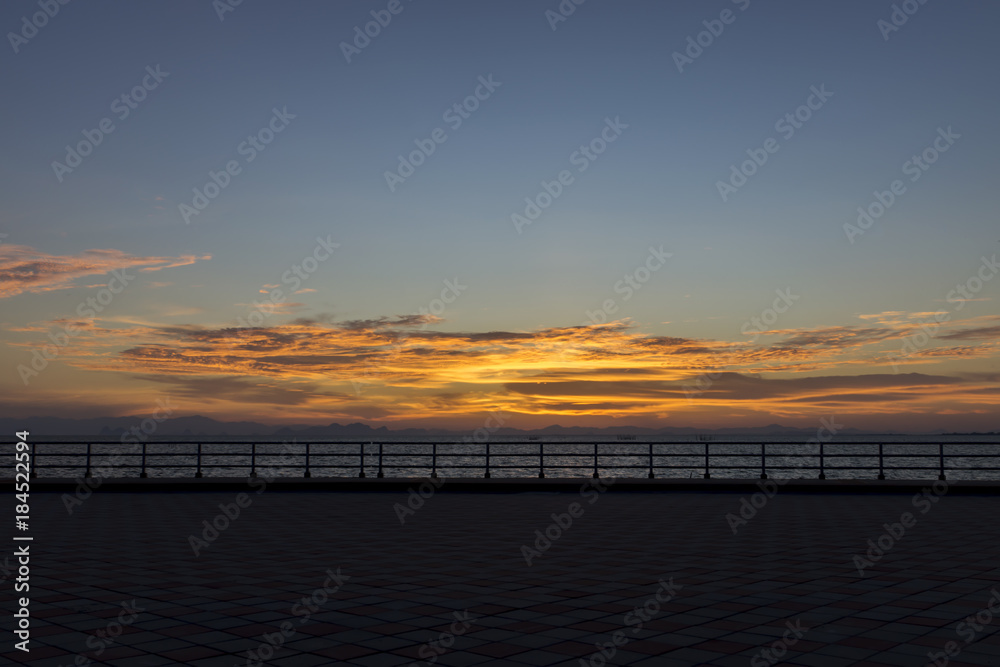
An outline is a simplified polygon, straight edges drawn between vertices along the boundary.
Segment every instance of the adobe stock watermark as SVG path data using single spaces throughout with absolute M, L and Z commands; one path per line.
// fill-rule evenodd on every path
M 364 24 L 364 28 L 360 25 L 356 25 L 353 30 L 354 36 L 351 44 L 342 40 L 339 45 L 348 65 L 354 56 L 358 55 L 371 44 L 371 40 L 377 37 L 391 22 L 394 16 L 398 15 L 405 9 L 400 0 L 389 0 L 385 9 L 371 10 L 370 14 L 374 19 Z
M 973 299 L 1000 270 L 1000 264 L 995 253 L 991 258 L 981 256 L 981 263 L 975 274 L 971 276 L 963 283 L 958 284 L 946 295 L 946 300 L 949 304 L 953 304 L 956 312 L 963 308 L 967 300 Z M 903 337 L 899 352 L 890 354 L 889 357 L 894 373 L 898 373 L 900 361 L 916 354 L 933 340 L 944 323 L 950 321 L 951 315 L 946 311 L 939 311 L 934 314 L 933 322 L 926 321 L 919 323 L 919 331 Z
M 926 4 L 927 0 L 904 0 L 901 4 L 892 4 L 892 10 L 888 20 L 884 19 L 879 19 L 876 24 L 886 42 L 889 40 L 891 34 L 900 30 L 902 26 L 906 24 L 912 16 L 916 14 L 921 7 Z
M 615 293 L 623 295 L 622 302 L 628 302 L 638 290 L 642 289 L 643 285 L 648 282 L 653 274 L 662 268 L 673 254 L 664 251 L 662 245 L 657 248 L 649 246 L 648 251 L 649 253 L 644 262 L 630 272 L 625 274 L 621 280 L 617 281 L 613 287 Z M 584 311 L 588 319 L 582 323 L 585 327 L 594 324 L 603 324 L 607 322 L 610 316 L 614 314 L 620 309 L 615 298 L 610 298 L 603 301 L 601 307 L 593 311 L 589 310 Z
M 524 198 L 526 205 L 522 213 L 515 213 L 510 216 L 511 221 L 518 234 L 522 233 L 524 227 L 531 225 L 554 201 L 560 197 L 566 188 L 576 181 L 570 170 L 561 170 L 551 182 L 541 180 L 542 191 L 533 197 Z M 606 151 L 609 145 L 617 140 L 629 125 L 620 121 L 620 115 L 613 120 L 609 117 L 605 117 L 605 125 L 597 136 L 587 143 L 582 145 L 569 156 L 570 164 L 576 166 L 578 173 L 583 173 Z
M 725 518 L 734 535 L 738 533 L 739 528 L 746 525 L 752 519 L 767 505 L 768 501 L 776 495 L 779 487 L 788 483 L 791 479 L 764 479 L 756 482 L 761 491 L 753 493 L 748 500 L 746 496 L 740 497 L 740 506 L 737 514 L 731 513 L 726 514 Z M 829 442 L 837 432 L 844 428 L 844 424 L 837 424 L 834 418 L 822 418 L 815 437 L 809 439 L 806 444 L 817 444 Z M 772 454 L 772 456 L 781 456 L 781 454 Z
M 71 0 L 38 0 L 37 5 L 42 10 L 32 14 L 30 18 L 22 15 L 20 30 L 16 33 L 12 31 L 8 32 L 7 36 L 15 54 L 19 53 L 20 48 L 37 35 L 39 30 L 43 28 L 59 13 L 61 6 L 68 4 Z
M 484 444 L 489 442 L 493 434 L 505 423 L 507 416 L 499 407 L 487 416 L 482 427 L 475 429 L 471 435 L 462 436 L 462 444 Z M 490 478 L 491 474 L 488 463 L 484 473 L 484 478 Z M 489 447 L 486 448 L 488 458 Z
M 552 31 L 556 30 L 559 23 L 565 22 L 571 15 L 575 13 L 577 6 L 584 4 L 587 0 L 560 0 L 555 11 L 549 8 L 544 12 L 544 16 L 548 22 Z
M 801 618 L 794 621 L 788 620 L 785 624 L 787 629 L 782 633 L 782 638 L 774 642 L 767 648 L 761 650 L 750 659 L 751 667 L 767 667 L 778 663 L 787 652 L 789 648 L 795 645 L 811 628 L 803 627 Z
M 405 525 L 406 518 L 413 515 L 424 506 L 425 501 L 434 496 L 435 492 L 445 484 L 446 480 L 443 478 L 432 476 L 423 479 L 419 486 L 415 490 L 412 486 L 408 488 L 408 498 L 405 505 L 401 503 L 395 503 L 393 507 L 396 515 L 399 520 L 401 525 Z
M 974 615 L 966 617 L 963 621 L 957 624 L 955 630 L 959 637 L 965 640 L 966 646 L 972 643 L 993 621 L 995 616 L 1000 616 L 1000 591 L 992 587 L 991 594 L 984 607 Z M 944 667 L 949 663 L 950 659 L 956 657 L 961 651 L 960 644 L 953 640 L 947 642 L 941 652 L 928 652 L 928 658 L 932 667 Z
M 431 300 L 426 306 L 420 307 L 414 315 L 424 318 L 419 329 L 421 331 L 425 330 L 430 321 L 427 316 L 431 315 L 437 318 L 444 313 L 448 305 L 455 302 L 468 287 L 460 283 L 457 277 L 452 280 L 446 279 L 442 281 L 444 285 L 439 297 Z M 369 378 L 382 374 L 384 365 L 401 352 L 410 335 L 407 331 L 397 337 L 388 353 L 380 357 L 383 363 L 376 363 L 370 359 L 366 359 L 363 372 L 351 380 L 355 395 L 360 395 L 365 385 L 370 384 Z
M 937 333 L 944 323 L 951 319 L 951 315 L 945 311 L 935 312 L 933 322 L 927 321 L 918 323 L 919 331 L 903 337 L 898 353 L 889 353 L 889 359 L 894 373 L 898 373 L 900 364 L 903 360 L 915 355 L 931 341 L 937 337 Z
M 717 180 L 716 187 L 723 202 L 727 202 L 730 196 L 738 192 L 768 161 L 770 156 L 780 151 L 781 145 L 776 138 L 770 137 L 763 142 L 762 148 L 747 149 L 746 154 L 750 157 L 738 166 L 735 164 L 731 165 L 731 174 L 727 181 Z M 788 141 L 812 118 L 813 114 L 822 108 L 834 94 L 825 88 L 825 84 L 821 84 L 818 89 L 815 85 L 810 88 L 811 93 L 803 104 L 778 119 L 774 126 L 775 131 L 781 133 L 784 141 Z
M 268 318 L 279 312 L 280 306 L 287 301 L 288 295 L 282 287 L 286 287 L 292 295 L 297 293 L 303 285 L 318 269 L 321 263 L 326 262 L 341 245 L 333 242 L 329 233 L 326 238 L 318 237 L 311 253 L 307 254 L 302 260 L 283 272 L 280 277 L 280 283 L 264 285 L 268 289 L 265 299 L 254 299 L 251 304 L 253 307 L 246 317 L 238 316 L 234 330 L 237 336 L 229 341 L 228 348 L 232 349 L 236 344 L 235 338 L 244 339 L 251 329 L 263 326 Z
M 774 290 L 777 296 L 772 303 L 771 307 L 763 309 L 759 316 L 751 317 L 741 325 L 740 333 L 745 334 L 751 334 L 750 343 L 754 342 L 777 321 L 779 315 L 783 314 L 801 297 L 791 293 L 790 286 L 783 289 Z
M 188 543 L 195 557 L 199 557 L 202 550 L 207 549 L 218 539 L 221 533 L 225 531 L 240 517 L 242 510 L 248 508 L 254 500 L 247 493 L 241 492 L 234 498 L 234 502 L 218 504 L 220 512 L 210 519 L 203 520 L 202 525 L 201 538 L 194 534 L 188 535 Z M 263 486 L 256 491 L 258 495 L 264 491 Z M 255 478 L 270 481 L 265 478 Z
M 322 585 L 313 590 L 309 595 L 304 596 L 291 607 L 290 614 L 299 618 L 299 625 L 304 624 L 330 600 L 352 576 L 341 574 L 341 569 L 338 565 L 336 572 L 327 569 L 325 573 L 327 576 Z M 293 636 L 298 632 L 291 620 L 285 620 L 279 626 L 278 630 L 272 633 L 264 633 L 257 648 L 246 651 L 246 667 L 261 667 L 265 661 L 270 660 L 279 649 Z
M 140 613 L 147 610 L 138 605 L 135 599 L 128 602 L 121 602 L 122 609 L 119 613 L 117 619 L 111 621 L 102 629 L 98 630 L 87 638 L 86 645 L 93 653 L 94 659 L 99 659 L 106 649 L 119 641 L 118 638 L 123 634 L 125 627 L 135 624 Z M 82 655 L 74 659 L 74 665 L 83 667 L 91 664 L 91 660 Z
M 497 408 L 485 419 L 483 426 L 478 428 L 470 435 L 462 436 L 462 442 L 466 444 L 476 443 L 479 444 L 486 443 L 495 432 L 505 423 L 507 415 L 501 409 Z
M 146 611 L 146 608 L 140 607 L 135 599 L 128 602 L 120 602 L 122 609 L 118 614 L 116 619 L 107 623 L 105 627 L 97 630 L 92 634 L 88 634 L 85 644 L 93 655 L 93 659 L 89 657 L 87 651 L 77 654 L 71 663 L 75 667 L 89 667 L 96 660 L 101 664 L 106 664 L 107 657 L 103 660 L 99 657 L 111 646 L 118 642 L 126 627 L 133 625 L 136 621 L 140 613 Z M 14 630 L 15 634 L 18 634 L 25 631 Z
M 215 11 L 221 23 L 224 22 L 226 14 L 235 11 L 236 7 L 242 4 L 243 0 L 212 0 L 212 7 Z
M 192 217 L 198 215 L 206 209 L 212 200 L 216 199 L 224 189 L 228 187 L 234 177 L 242 173 L 243 167 L 237 159 L 231 159 L 218 171 L 208 170 L 209 179 L 201 188 L 193 187 L 193 197 L 190 204 L 180 202 L 178 209 L 186 225 L 190 223 Z M 272 110 L 272 116 L 266 125 L 237 145 L 236 152 L 244 158 L 245 163 L 249 164 L 284 130 L 297 115 L 288 113 L 286 106 L 279 110 L 276 106 Z
M 447 306 L 455 302 L 458 297 L 469 287 L 460 283 L 456 276 L 453 280 L 445 279 L 441 282 L 444 286 L 441 291 L 439 296 L 431 300 L 426 307 L 419 307 L 417 313 L 419 315 L 424 316 L 428 315 L 439 316 L 444 313 Z
M 902 179 L 895 179 L 886 191 L 873 191 L 874 200 L 866 206 L 858 206 L 857 224 L 844 223 L 843 228 L 849 242 L 853 245 L 856 237 L 863 235 L 878 220 L 908 191 Z M 961 136 L 953 131 L 950 125 L 947 130 L 937 127 L 938 136 L 919 154 L 914 155 L 901 166 L 903 174 L 909 176 L 910 183 L 918 181 L 942 155 L 952 147 Z
M 68 515 L 72 516 L 75 508 L 81 506 L 103 482 L 105 476 L 99 471 L 105 467 L 114 469 L 126 464 L 126 457 L 133 456 L 141 452 L 142 444 L 157 430 L 159 425 L 173 414 L 174 406 L 170 404 L 170 398 L 156 400 L 158 407 L 151 415 L 129 429 L 122 434 L 120 440 L 122 444 L 133 443 L 129 449 L 115 454 L 103 465 L 99 468 L 97 475 L 89 474 L 82 478 L 77 478 L 77 486 L 73 495 L 66 493 L 62 494 L 61 498 L 67 511 Z
M 742 323 L 740 330 L 741 334 L 753 334 L 749 342 L 753 343 L 777 321 L 779 315 L 785 313 L 802 296 L 791 293 L 790 286 L 783 289 L 775 289 L 776 297 L 772 303 L 771 307 L 763 309 L 759 315 L 749 318 Z M 701 373 L 692 383 L 684 383 L 683 388 L 689 403 L 697 396 L 708 390 L 717 378 L 722 377 L 723 371 Z M 731 345 L 726 352 L 731 360 L 739 349 L 739 345 Z
M 392 506 L 401 525 L 405 525 L 406 519 L 414 514 L 424 506 L 425 502 L 434 496 L 435 492 L 443 486 L 446 480 L 438 477 L 435 471 L 430 477 L 424 478 L 418 488 L 409 487 L 406 504 L 396 503 Z M 463 436 L 462 442 L 466 444 L 487 442 L 506 420 L 502 410 L 497 409 L 485 419 L 484 426 L 476 429 L 471 436 Z M 488 470 L 485 477 L 489 477 Z
M 663 606 L 676 598 L 683 585 L 675 584 L 671 576 L 669 582 L 659 579 L 659 585 L 654 595 L 643 603 L 624 615 L 623 623 L 626 627 L 635 625 L 632 629 L 633 634 L 639 634 L 644 624 L 661 612 Z M 629 643 L 632 639 L 627 636 L 623 630 L 615 630 L 611 636 L 610 641 L 594 643 L 598 651 L 587 658 L 578 658 L 580 667 L 605 667 L 616 654 L 619 648 Z
M 997 255 L 993 254 L 989 259 L 985 256 L 981 256 L 981 263 L 974 275 L 969 277 L 964 283 L 958 284 L 946 295 L 946 301 L 951 304 L 955 304 L 954 310 L 959 312 L 964 306 L 966 301 L 974 298 L 983 288 L 1000 270 L 1000 264 L 997 260 Z
M 144 419 L 139 423 L 134 425 L 120 436 L 120 441 L 124 444 L 130 442 L 137 444 L 147 441 L 150 436 L 154 434 L 160 424 L 169 418 L 174 413 L 174 406 L 170 404 L 170 397 L 164 399 L 157 399 L 158 408 L 148 417 Z
M 195 557 L 199 557 L 202 551 L 209 548 L 241 515 L 243 510 L 251 506 L 254 499 L 246 493 L 242 492 L 234 497 L 234 502 L 228 503 L 220 503 L 218 507 L 220 512 L 213 517 L 202 521 L 201 538 L 194 534 L 188 535 L 188 543 Z M 265 491 L 268 485 L 274 481 L 273 477 L 257 476 L 254 470 L 246 481 L 251 489 L 256 489 L 255 494 L 260 495 Z M 289 443 L 286 441 L 281 443 L 285 453 L 296 455 L 299 454 L 291 450 Z M 295 444 L 294 439 L 291 444 Z
M 385 170 L 384 177 L 390 192 L 395 192 L 396 188 L 405 182 L 436 150 L 438 145 L 444 143 L 449 137 L 443 128 L 437 127 L 429 133 L 427 138 L 413 140 L 417 148 L 406 155 L 397 155 L 399 162 L 395 171 Z M 494 80 L 491 72 L 487 77 L 478 76 L 479 84 L 469 96 L 447 108 L 442 115 L 442 119 L 448 124 L 452 131 L 457 131 L 472 114 L 480 108 L 480 104 L 488 99 L 503 84 Z
M 831 441 L 838 431 L 844 428 L 844 424 L 837 424 L 834 418 L 827 419 L 821 417 L 821 424 L 817 431 L 816 435 L 808 440 L 806 444 L 812 445 L 817 444 L 821 445 Z M 821 479 L 826 479 L 825 472 L 822 468 L 818 478 Z
M 95 129 L 82 129 L 83 138 L 73 146 L 68 144 L 65 147 L 66 153 L 65 162 L 53 161 L 51 165 L 58 182 L 62 183 L 65 176 L 81 165 L 84 159 L 93 153 L 94 149 L 102 143 L 105 137 L 117 129 L 111 117 L 106 117 L 97 122 Z M 118 121 L 123 121 L 146 99 L 150 92 L 156 89 L 170 73 L 161 71 L 159 63 L 154 67 L 149 65 L 145 69 L 146 75 L 130 90 L 113 99 L 110 105 L 110 112 L 117 114 Z
M 441 655 L 447 653 L 455 643 L 456 638 L 468 632 L 474 621 L 468 610 L 452 612 L 454 620 L 449 627 L 449 631 L 443 631 L 435 638 L 430 640 L 418 649 L 418 656 L 429 665 L 433 665 Z M 411 663 L 412 667 L 420 665 L 420 661 Z
M 18 374 L 25 386 L 47 368 L 50 362 L 58 357 L 62 349 L 69 345 L 72 338 L 82 333 L 83 329 L 72 321 L 63 321 L 62 331 L 48 332 L 48 337 L 52 344 L 32 349 L 30 365 L 19 364 L 17 368 Z M 76 315 L 92 324 L 99 313 L 112 303 L 116 295 L 121 293 L 136 276 L 127 273 L 128 268 L 109 271 L 111 276 L 106 285 L 93 296 L 89 296 L 78 304 L 75 310 Z
M 915 526 L 917 522 L 916 516 L 910 512 L 902 512 L 898 522 L 891 524 L 887 523 L 883 524 L 884 532 L 876 538 L 867 540 L 868 550 L 862 555 L 855 555 L 852 560 L 860 577 L 865 577 L 865 570 L 872 567 L 884 557 L 906 534 L 906 530 Z M 925 514 L 947 493 L 949 486 L 946 480 L 936 480 L 930 488 L 926 487 L 912 497 L 911 503 L 914 508 L 919 509 L 921 515 Z
M 316 237 L 316 244 L 311 253 L 306 255 L 299 263 L 294 264 L 281 274 L 279 285 L 268 285 L 267 299 L 259 301 L 255 300 L 251 304 L 255 307 L 245 318 L 240 315 L 237 319 L 237 329 L 242 330 L 263 325 L 267 318 L 271 317 L 287 299 L 288 295 L 281 285 L 285 286 L 292 295 L 299 290 L 303 285 L 318 269 L 321 263 L 326 262 L 341 244 L 333 242 L 329 233 L 326 238 Z
M 536 530 L 534 548 L 527 545 L 521 545 L 521 554 L 530 568 L 533 559 L 540 557 L 552 547 L 554 542 L 558 541 L 566 530 L 572 527 L 574 519 L 578 519 L 583 516 L 585 509 L 579 502 L 573 502 L 568 505 L 566 512 L 559 514 L 554 513 L 551 515 L 552 521 L 544 530 Z M 587 479 L 580 489 L 580 496 L 587 499 L 589 505 L 593 505 L 608 488 L 614 484 L 614 479 L 602 480 L 598 478 Z
M 730 9 L 723 9 L 719 15 L 719 19 L 708 19 L 701 22 L 706 29 L 693 36 L 687 36 L 687 45 L 683 54 L 677 50 L 671 55 L 678 70 L 682 74 L 686 65 L 690 65 L 704 53 L 705 49 L 709 48 L 723 33 L 726 25 L 731 25 L 735 22 L 738 15 Z M 752 0 L 731 0 L 734 4 L 738 5 L 741 12 L 749 8 Z
M 724 516 L 732 532 L 734 536 L 740 527 L 744 526 L 757 515 L 758 510 L 762 510 L 767 505 L 768 501 L 776 495 L 779 487 L 786 484 L 791 480 L 785 479 L 763 479 L 758 481 L 757 486 L 762 490 L 752 494 L 748 500 L 746 496 L 740 497 L 740 506 L 738 510 L 738 514 L 728 513 Z

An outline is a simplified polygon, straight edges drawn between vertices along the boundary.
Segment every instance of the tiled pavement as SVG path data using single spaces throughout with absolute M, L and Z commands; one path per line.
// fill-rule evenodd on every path
M 605 664 L 673 666 L 706 665 L 924 665 L 951 640 L 959 652 L 948 665 L 1000 665 L 1000 617 L 975 627 L 958 623 L 986 608 L 993 588 L 1000 590 L 997 497 L 945 495 L 923 515 L 907 495 L 796 494 L 778 492 L 734 535 L 724 515 L 740 511 L 739 493 L 594 493 L 595 503 L 568 493 L 473 494 L 437 492 L 401 525 L 393 504 L 407 502 L 406 493 L 256 492 L 248 487 L 251 504 L 196 557 L 189 542 L 235 493 L 95 493 L 69 515 L 58 493 L 32 493 L 31 608 L 33 619 L 30 655 L 15 651 L 10 633 L 0 659 L 39 665 L 225 665 L 258 665 L 246 655 L 267 646 L 265 635 L 280 646 L 262 650 L 267 665 L 428 665 L 436 655 L 436 665 L 604 665 L 594 644 L 624 640 Z M 909 510 L 917 521 L 862 577 L 851 560 Z M 575 501 L 584 512 L 528 566 L 520 551 Z M 659 579 L 673 580 L 677 596 L 663 604 L 656 601 Z M 804 629 L 792 645 L 780 643 L 789 622 Z M 467 610 L 472 624 L 465 629 L 453 615 Z M 296 603 L 315 594 L 313 611 Z M 777 642 L 781 657 L 760 654 Z M 4 584 L 6 608 L 11 609 L 9 581 Z M 121 605 L 133 601 L 139 611 L 129 614 Z M 633 611 L 648 603 L 645 621 Z M 328 578 L 340 569 L 342 586 Z M 427 644 L 438 638 L 441 653 Z

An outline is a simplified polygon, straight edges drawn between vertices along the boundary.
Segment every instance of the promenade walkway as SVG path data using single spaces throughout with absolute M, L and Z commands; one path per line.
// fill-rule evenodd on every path
M 113 492 L 108 483 L 68 511 L 60 493 L 34 491 L 31 496 L 31 653 L 13 651 L 14 637 L 8 632 L 0 659 L 47 665 L 202 665 L 313 665 L 443 665 L 720 665 L 901 666 L 930 664 L 929 655 L 953 649 L 948 665 L 1000 665 L 1000 614 L 988 610 L 994 590 L 1000 591 L 1000 540 L 996 495 L 962 495 L 945 483 L 914 501 L 913 491 L 884 493 L 801 493 L 782 487 L 771 497 L 738 490 L 624 491 L 624 484 L 554 492 L 541 485 L 522 493 L 449 492 L 424 483 L 422 504 L 400 487 L 366 492 L 286 491 L 262 481 L 238 489 L 174 493 L 152 486 L 144 492 Z M 855 560 L 881 538 L 884 555 L 859 569 Z M 887 524 L 910 523 L 898 537 L 885 537 Z M 242 504 L 238 518 L 221 520 L 222 510 Z M 6 575 L 4 599 L 11 600 L 13 571 Z M 1000 613 L 1000 592 L 991 604 Z

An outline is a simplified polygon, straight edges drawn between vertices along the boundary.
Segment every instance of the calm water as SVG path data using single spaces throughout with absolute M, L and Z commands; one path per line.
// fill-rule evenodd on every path
M 655 470 L 656 477 L 700 477 L 704 471 L 705 443 L 686 438 L 638 437 L 633 441 L 610 441 L 604 437 L 507 438 L 489 442 L 491 477 L 534 478 L 539 474 L 539 446 L 545 444 L 545 474 L 547 478 L 588 477 L 593 473 L 593 451 L 597 443 L 599 472 L 602 477 L 647 477 L 651 442 L 653 466 L 675 466 Z M 982 468 L 1000 468 L 1000 438 L 993 436 L 843 436 L 824 445 L 826 476 L 830 479 L 875 479 L 878 472 L 878 442 L 883 443 L 885 475 L 889 479 L 937 479 L 939 443 L 944 443 L 948 479 L 1000 479 L 1000 473 Z M 767 472 L 771 478 L 815 478 L 819 470 L 819 444 L 807 444 L 801 436 L 715 437 L 708 443 L 712 478 L 757 478 L 760 473 L 760 442 L 767 445 Z M 252 441 L 260 442 L 269 438 L 215 437 L 207 438 L 171 438 L 171 444 L 148 440 L 146 460 L 150 477 L 194 477 L 198 440 L 202 443 L 202 469 L 204 477 L 245 477 L 250 473 Z M 381 440 L 383 469 L 385 477 L 419 477 L 429 475 L 435 443 L 437 452 L 437 472 L 440 477 L 483 477 L 487 443 L 446 441 L 439 438 L 408 438 L 407 445 Z M 357 477 L 363 461 L 366 476 L 373 477 L 378 473 L 380 444 L 328 440 L 310 445 L 312 477 Z M 91 448 L 93 474 L 111 477 L 139 476 L 142 448 L 140 444 L 102 443 L 102 439 L 93 439 Z M 256 468 L 259 476 L 300 477 L 304 468 L 306 441 L 289 440 L 282 444 L 256 444 Z M 39 477 L 75 477 L 82 474 L 86 460 L 86 444 L 58 445 L 36 440 L 36 471 Z M 8 443 L 0 451 L 8 471 L 13 467 L 13 445 Z M 907 471 L 904 467 L 928 467 L 933 469 Z M 916 445 L 893 444 L 903 441 L 921 443 Z M 727 444 L 736 441 L 752 444 Z

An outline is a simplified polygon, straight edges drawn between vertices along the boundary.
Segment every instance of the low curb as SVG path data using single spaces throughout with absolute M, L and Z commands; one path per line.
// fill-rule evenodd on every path
M 948 494 L 983 495 L 997 495 L 1000 491 L 1000 481 L 966 480 L 924 480 L 706 479 L 547 478 L 543 479 L 505 478 L 440 478 L 434 480 L 435 492 L 487 493 L 578 492 L 582 485 L 591 483 L 617 492 L 757 492 L 767 488 L 773 491 L 775 487 L 783 493 L 843 493 L 856 494 L 917 493 L 936 485 L 947 484 Z M 269 478 L 261 476 L 254 478 L 95 478 L 84 486 L 94 490 L 117 492 L 198 492 L 245 491 L 249 487 L 279 491 L 392 492 L 405 491 L 431 481 L 427 478 Z M 30 492 L 72 492 L 84 485 L 85 479 L 37 478 L 31 481 Z M 14 480 L 4 478 L 0 482 L 4 489 L 14 492 Z

